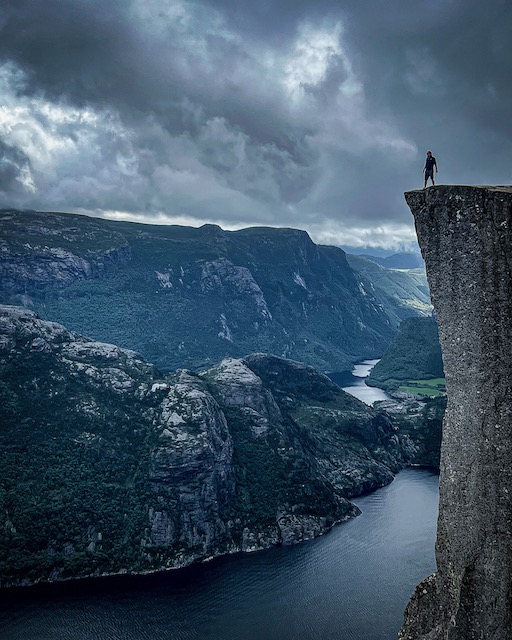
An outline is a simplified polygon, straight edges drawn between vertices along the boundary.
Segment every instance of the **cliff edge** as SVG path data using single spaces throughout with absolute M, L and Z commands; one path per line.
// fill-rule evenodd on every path
M 411 191 L 404 195 L 414 216 L 419 243 L 425 260 L 432 299 L 437 315 L 446 376 L 448 404 L 444 420 L 441 459 L 440 508 L 436 548 L 437 572 L 418 586 L 408 606 L 399 639 L 430 640 L 502 640 L 512 637 L 512 268 L 512 186 L 437 186 L 421 191 Z

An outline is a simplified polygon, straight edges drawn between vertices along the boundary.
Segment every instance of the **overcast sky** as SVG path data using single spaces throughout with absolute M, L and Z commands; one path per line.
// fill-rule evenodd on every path
M 198 225 L 211 221 L 230 229 L 253 225 L 291 226 L 306 229 L 318 243 L 407 247 L 414 239 L 412 221 L 402 191 L 422 186 L 425 151 L 430 148 L 439 161 L 439 183 L 511 184 L 512 178 L 512 2 L 508 0 L 243 0 L 2 0 L 0 7 L 0 206 L 79 212 L 119 219 Z

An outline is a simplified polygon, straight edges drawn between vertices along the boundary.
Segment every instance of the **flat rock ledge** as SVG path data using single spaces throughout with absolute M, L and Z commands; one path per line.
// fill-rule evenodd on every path
M 405 196 L 414 216 L 419 242 L 426 265 L 433 303 L 437 314 L 446 375 L 448 403 L 444 421 L 441 457 L 440 506 L 436 547 L 437 572 L 419 585 L 406 611 L 404 625 L 399 635 L 399 640 L 503 640 L 512 638 L 512 186 L 436 186 L 425 190 L 407 192 Z

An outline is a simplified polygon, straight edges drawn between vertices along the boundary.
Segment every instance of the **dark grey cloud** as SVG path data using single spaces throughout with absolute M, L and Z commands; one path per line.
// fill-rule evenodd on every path
M 256 223 L 301 226 L 318 237 L 334 241 L 341 233 L 356 237 L 403 241 L 412 236 L 409 214 L 402 200 L 403 190 L 421 185 L 424 151 L 431 147 L 439 161 L 442 182 L 509 182 L 512 175 L 512 83 L 512 5 L 506 0 L 432 0 L 428 3 L 402 0 L 321 0 L 242 3 L 231 0 L 192 2 L 173 0 L 48 0 L 44 3 L 4 0 L 0 9 L 0 78 L 6 105 L 0 116 L 0 135 L 4 140 L 5 191 L 14 204 L 84 210 L 102 215 L 167 216 L 186 222 L 210 220 L 233 226 Z
M 15 146 L 7 144 L 0 138 L 0 197 L 7 200 L 13 194 L 17 195 L 22 193 L 23 189 L 23 184 L 26 178 L 26 171 L 30 165 L 30 161 L 27 155 Z M 6 200 L 5 205 L 10 204 Z
M 413 138 L 420 148 L 435 147 L 443 160 L 444 176 L 447 181 L 468 182 L 478 181 L 491 182 L 510 180 L 511 164 L 512 121 L 508 116 L 512 106 L 512 85 L 509 80 L 512 70 L 512 4 L 499 0 L 486 3 L 457 0 L 439 0 L 423 5 L 420 11 L 415 3 L 386 3 L 387 18 L 374 2 L 375 22 L 369 23 L 364 15 L 358 15 L 349 34 L 353 44 L 368 34 L 366 53 L 360 60 L 361 74 L 366 78 L 369 103 L 375 112 L 382 104 L 399 118 L 401 129 L 407 136 Z M 508 148 L 508 164 L 501 163 Z

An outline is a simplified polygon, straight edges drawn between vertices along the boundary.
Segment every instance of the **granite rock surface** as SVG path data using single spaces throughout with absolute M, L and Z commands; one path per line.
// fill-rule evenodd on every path
M 418 587 L 406 611 L 405 622 L 399 636 L 400 640 L 504 640 L 512 637 L 512 249 L 512 187 L 437 186 L 425 190 L 406 193 L 406 199 L 414 215 L 419 242 L 426 265 L 432 298 L 437 315 L 446 376 L 448 403 L 444 420 L 441 456 L 440 509 L 436 547 L 437 572 Z
M 295 543 L 312 538 L 360 512 L 349 498 L 387 484 L 410 458 L 410 442 L 399 435 L 389 418 L 358 401 L 310 366 L 258 353 L 241 359 L 229 358 L 199 373 L 183 370 L 163 374 L 134 351 L 83 337 L 58 323 L 41 320 L 34 312 L 18 307 L 0 305 L 0 587 L 127 572 L 136 573 L 180 567 L 218 555 Z

